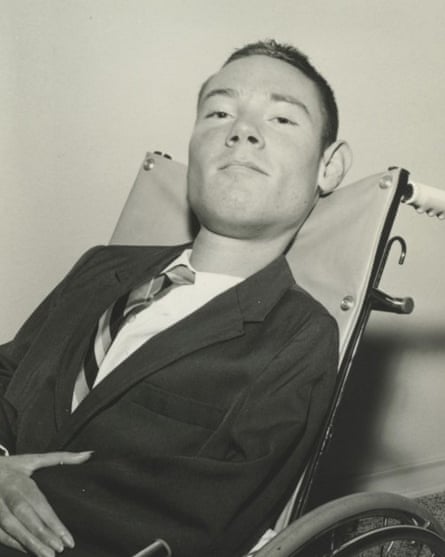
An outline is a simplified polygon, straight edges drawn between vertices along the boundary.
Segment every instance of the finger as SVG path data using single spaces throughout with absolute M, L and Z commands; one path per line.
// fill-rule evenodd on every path
M 35 482 L 31 477 L 32 470 L 36 464 L 36 457 L 41 455 L 24 455 L 20 457 L 10 457 L 10 463 L 11 477 L 8 481 L 8 487 L 0 499 L 0 512 L 2 505 L 9 509 L 15 516 L 19 516 L 26 526 L 38 537 L 42 534 L 42 541 L 49 542 L 57 550 L 62 542 L 64 547 L 74 548 L 74 541 L 72 535 L 56 515 L 48 501 Z M 64 453 L 50 453 L 53 457 L 66 458 L 72 463 L 74 458 L 80 453 Z M 31 516 L 26 506 L 21 506 L 24 504 L 32 508 L 36 516 Z M 46 528 L 52 533 L 49 537 Z M 80 458 L 84 460 L 84 455 L 80 454 Z M 42 455 L 44 459 L 48 455 Z M 28 468 L 29 474 L 25 473 Z M 0 519 L 0 527 L 2 523 Z
M 24 547 L 19 543 L 0 527 L 0 544 L 7 546 L 22 552 L 26 554 L 26 551 Z
M 88 460 L 94 451 L 74 452 L 69 452 L 63 451 L 61 452 L 56 452 L 36 454 L 19 455 L 5 458 L 10 459 L 11 464 L 13 463 L 19 465 L 22 470 L 27 472 L 30 476 L 35 470 L 42 468 L 59 465 L 73 465 L 80 464 Z
M 39 468 L 48 467 L 56 465 L 76 465 L 82 463 L 86 461 L 90 458 L 94 451 L 85 451 L 83 452 L 56 452 L 33 455 L 35 458 L 36 465 L 36 469 Z
M 3 506 L 0 510 L 0 517 L 1 527 L 3 531 L 17 542 L 23 547 L 38 557 L 55 557 L 55 551 L 47 545 L 43 543 L 30 532 L 9 510 L 9 509 Z
M 68 530 L 58 517 L 42 492 L 36 487 L 30 491 L 27 497 L 29 503 L 33 508 L 39 518 L 66 547 L 73 548 L 75 544 L 72 536 Z
M 46 546 L 48 546 L 58 552 L 62 552 L 64 549 L 64 544 L 60 536 L 55 534 L 51 529 L 47 527 L 41 516 L 38 515 L 28 502 L 22 500 L 20 503 L 15 505 L 13 509 L 10 509 L 14 515 L 25 528 Z

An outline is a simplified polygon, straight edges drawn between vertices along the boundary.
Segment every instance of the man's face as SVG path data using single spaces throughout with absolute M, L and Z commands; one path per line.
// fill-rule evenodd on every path
M 298 70 L 285 62 L 265 56 L 255 55 L 231 62 L 211 78 L 204 89 L 189 147 L 188 194 L 191 205 L 202 226 L 217 234 L 243 239 L 270 238 L 292 233 L 298 229 L 314 202 L 321 155 L 321 138 L 323 119 L 318 93 L 314 84 Z

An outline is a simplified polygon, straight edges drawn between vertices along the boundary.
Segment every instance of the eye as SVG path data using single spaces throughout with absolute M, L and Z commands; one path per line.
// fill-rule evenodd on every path
M 224 119 L 228 117 L 229 115 L 227 112 L 223 111 L 213 111 L 206 115 L 206 118 L 211 118 Z
M 293 121 L 288 118 L 281 116 L 277 116 L 272 119 L 274 120 L 278 123 L 284 125 L 290 125 L 294 126 L 297 125 L 296 122 Z

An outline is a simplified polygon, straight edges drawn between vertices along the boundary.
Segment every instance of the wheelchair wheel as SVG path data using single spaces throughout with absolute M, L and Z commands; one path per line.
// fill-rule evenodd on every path
M 425 509 L 406 497 L 388 493 L 360 493 L 341 498 L 320 506 L 292 523 L 256 553 L 254 557 L 384 557 L 445 557 L 445 530 L 433 516 Z

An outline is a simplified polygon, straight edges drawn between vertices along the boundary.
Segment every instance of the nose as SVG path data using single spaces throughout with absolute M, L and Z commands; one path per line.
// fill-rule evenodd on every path
M 233 124 L 227 135 L 225 143 L 227 147 L 233 147 L 239 144 L 247 143 L 257 148 L 264 148 L 264 138 L 259 128 L 252 123 L 245 120 L 237 119 Z

